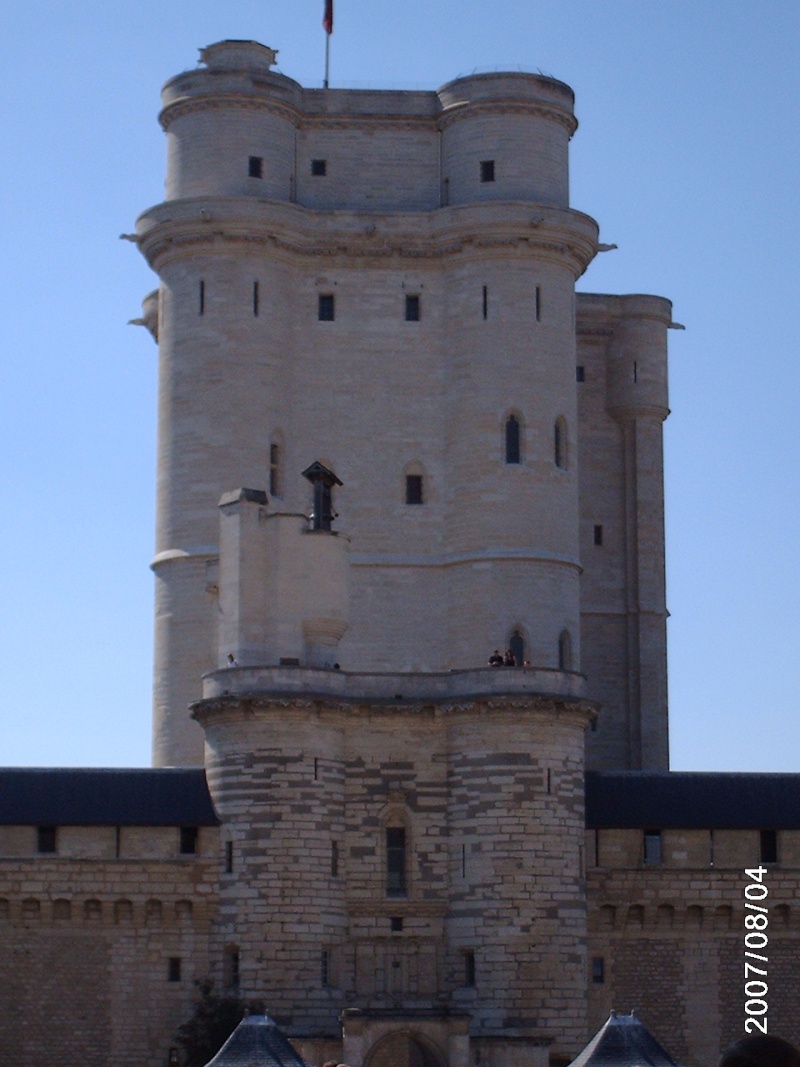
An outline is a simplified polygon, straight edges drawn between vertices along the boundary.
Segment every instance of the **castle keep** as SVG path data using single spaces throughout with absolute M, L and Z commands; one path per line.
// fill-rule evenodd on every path
M 742 868 L 764 862 L 770 873 L 774 1028 L 797 1041 L 797 868 L 800 863 L 800 788 L 795 776 L 677 775 L 668 773 L 662 440 L 671 303 L 660 296 L 576 294 L 575 284 L 600 251 L 597 223 L 568 204 L 568 144 L 576 128 L 571 89 L 550 77 L 516 72 L 468 76 L 432 92 L 309 90 L 274 70 L 276 52 L 252 41 L 224 41 L 201 50 L 202 65 L 166 83 L 160 120 L 167 137 L 166 199 L 139 217 L 135 241 L 160 280 L 142 319 L 159 344 L 159 389 L 154 718 L 152 771 L 0 771 L 0 941 L 16 979 L 0 984 L 0 1030 L 12 1064 L 172 1064 L 176 1029 L 192 1010 L 193 982 L 211 974 L 219 986 L 262 1001 L 311 1064 L 338 1057 L 354 1067 L 544 1067 L 568 1064 L 612 1008 L 635 1009 L 680 1062 L 700 1066 L 741 1033 Z M 492 649 L 511 649 L 517 666 L 488 667 Z M 28 1023 L 42 997 L 48 1023 Z M 98 981 L 80 981 L 87 959 Z

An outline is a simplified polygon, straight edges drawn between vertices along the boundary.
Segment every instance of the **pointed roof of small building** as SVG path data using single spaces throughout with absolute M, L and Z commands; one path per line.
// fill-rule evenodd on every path
M 676 1063 L 634 1015 L 620 1015 L 612 1011 L 607 1021 L 585 1048 L 568 1067 L 677 1067 Z
M 205 1067 L 309 1067 L 292 1046 L 288 1039 L 268 1015 L 252 1014 L 245 1017 L 220 1050 Z

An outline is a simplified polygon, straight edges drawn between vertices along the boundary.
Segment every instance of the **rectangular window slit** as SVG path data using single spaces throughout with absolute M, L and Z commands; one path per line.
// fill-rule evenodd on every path
M 476 973 L 475 954 L 474 950 L 466 950 L 464 953 L 464 987 L 474 987 L 476 983 Z
M 338 877 L 339 873 L 339 847 L 337 842 L 333 841 L 331 844 L 331 877 Z
M 576 368 L 576 381 L 581 383 L 585 381 L 585 367 L 579 364 Z
M 406 476 L 406 504 L 413 505 L 419 505 L 423 504 L 423 475 L 411 474 Z
M 644 844 L 644 852 L 643 856 L 644 864 L 649 866 L 654 865 L 660 865 L 662 861 L 662 843 L 660 830 L 645 830 L 643 838 Z
M 248 167 L 248 176 L 259 179 L 263 177 L 263 157 L 249 156 Z
M 405 321 L 420 321 L 420 296 L 415 294 L 413 295 L 406 295 L 405 300 Z
M 335 317 L 335 306 L 333 294 L 318 294 L 318 317 L 319 321 L 334 321 Z
M 593 534 L 593 541 L 595 546 L 603 546 L 603 528 L 602 524 L 595 524 Z
M 198 828 L 195 826 L 182 826 L 180 829 L 180 853 L 184 855 L 193 855 L 197 853 L 198 839 Z
M 320 972 L 321 986 L 326 989 L 329 986 L 330 974 L 330 965 L 329 952 L 326 948 L 321 951 L 320 962 Z
M 777 832 L 774 830 L 760 830 L 760 862 L 763 863 L 773 864 L 778 862 Z
M 404 827 L 391 827 L 386 829 L 386 896 L 404 896 L 406 892 L 406 832 Z
M 225 841 L 225 873 L 229 874 L 233 872 L 233 841 Z
M 493 182 L 495 181 L 495 160 L 486 160 L 480 162 L 480 179 L 482 183 Z
M 176 983 L 181 981 L 181 959 L 176 957 L 171 957 L 168 961 L 168 981 L 172 983 Z
M 311 159 L 311 176 L 326 176 L 327 165 L 325 159 Z
M 56 853 L 57 849 L 57 830 L 55 826 L 47 825 L 42 825 L 37 828 L 37 851 L 40 853 Z
M 594 983 L 604 983 L 604 957 L 592 957 L 592 979 Z
M 535 288 L 535 318 L 537 322 L 541 322 L 541 288 L 537 285 Z
M 205 309 L 205 283 L 203 279 L 199 283 L 199 315 L 203 316 Z
M 254 317 L 258 317 L 259 313 L 259 281 L 253 281 L 253 292 L 252 297 L 253 313 Z
M 482 288 L 482 316 L 483 320 L 488 320 L 488 288 L 485 284 Z

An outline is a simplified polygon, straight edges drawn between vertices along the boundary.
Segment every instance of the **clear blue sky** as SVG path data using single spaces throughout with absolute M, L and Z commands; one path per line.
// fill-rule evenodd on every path
M 595 291 L 668 295 L 685 333 L 671 332 L 671 416 L 666 426 L 672 761 L 675 769 L 800 770 L 798 507 L 800 365 L 796 324 L 800 231 L 797 185 L 800 171 L 800 5 L 784 0 L 660 0 L 423 0 L 336 0 L 331 86 L 432 88 L 471 70 L 524 69 L 554 75 L 574 87 L 580 127 L 572 142 L 572 204 L 600 221 L 602 240 L 620 246 L 592 266 L 579 288 Z M 197 62 L 197 48 L 227 37 L 256 39 L 279 50 L 279 69 L 305 85 L 320 86 L 323 72 L 322 0 L 157 0 L 27 0 L 4 10 L 0 95 L 5 150 L 0 174 L 3 416 L 2 628 L 3 668 L 0 763 L 11 765 L 148 765 L 149 759 L 156 350 L 145 330 L 125 325 L 156 282 L 132 244 L 117 240 L 141 210 L 162 199 L 165 145 L 156 117 L 161 83 Z

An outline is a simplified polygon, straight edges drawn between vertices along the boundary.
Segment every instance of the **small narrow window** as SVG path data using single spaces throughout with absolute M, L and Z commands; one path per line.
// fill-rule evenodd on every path
M 335 306 L 333 294 L 318 294 L 318 317 L 319 321 L 334 321 L 335 317 Z
M 195 826 L 182 826 L 180 829 L 180 853 L 184 855 L 193 855 L 197 853 L 198 839 L 198 828 Z
M 488 320 L 488 288 L 485 284 L 482 288 L 482 316 L 483 320 Z
M 552 795 L 552 768 L 548 767 L 546 775 L 546 791 L 548 795 Z
M 205 307 L 205 283 L 203 279 L 199 283 L 199 315 L 204 315 Z
M 541 322 L 541 287 L 537 285 L 535 288 L 535 318 L 537 322 Z
M 525 656 L 525 642 L 522 634 L 519 630 L 515 629 L 510 636 L 508 646 L 514 658 L 516 667 L 521 667 L 526 665 Z
M 263 157 L 249 156 L 248 167 L 248 176 L 250 177 L 259 179 L 263 177 Z
M 448 206 L 450 198 L 450 185 L 449 178 L 445 178 L 442 184 L 442 206 Z
M 406 832 L 404 827 L 388 827 L 386 831 L 386 895 L 392 897 L 405 896 L 406 892 Z
M 229 946 L 225 949 L 223 965 L 223 975 L 225 986 L 228 990 L 236 991 L 239 989 L 240 981 L 240 955 L 237 946 Z
M 475 953 L 473 949 L 464 951 L 464 986 L 470 988 L 474 987 L 476 983 L 476 976 Z
M 57 849 L 57 830 L 55 826 L 47 825 L 37 827 L 37 851 L 40 853 L 56 853 Z
M 466 844 L 462 843 L 461 848 L 461 877 L 466 879 Z
M 420 296 L 417 294 L 405 295 L 405 320 L 415 322 L 420 321 Z
M 558 644 L 559 670 L 568 672 L 571 668 L 571 637 L 568 630 L 563 630 L 560 635 Z
M 595 983 L 600 984 L 604 983 L 604 957 L 592 957 L 592 981 Z
M 559 416 L 554 425 L 554 461 L 556 466 L 561 469 L 567 469 L 567 439 L 566 424 L 564 418 Z
M 330 975 L 330 963 L 329 950 L 323 949 L 320 955 L 320 976 L 321 986 L 325 988 L 329 987 Z
M 252 302 L 253 313 L 254 317 L 258 317 L 259 313 L 259 281 L 253 281 Z
M 406 497 L 405 502 L 409 505 L 423 505 L 423 476 L 418 474 L 408 474 L 405 479 L 406 483 Z
M 273 442 L 270 446 L 269 487 L 270 495 L 274 497 L 280 497 L 281 493 L 281 451 L 279 443 Z
M 603 546 L 603 524 L 595 524 L 593 532 L 593 541 L 595 546 Z
M 648 866 L 660 865 L 662 861 L 662 843 L 660 830 L 645 830 L 643 837 L 644 850 L 643 855 L 644 864 Z
M 318 757 L 314 757 L 313 766 L 313 777 L 315 781 L 319 781 L 319 761 Z
M 760 830 L 760 862 L 770 864 L 778 863 L 778 855 L 777 832 L 774 830 Z
M 633 382 L 637 384 L 638 378 L 638 365 L 637 361 L 633 361 Z
M 576 368 L 576 380 L 579 384 L 585 382 L 585 369 L 583 365 L 578 365 Z
M 402 932 L 403 928 L 403 917 L 390 917 L 390 928 L 391 932 Z
M 519 464 L 521 460 L 520 435 L 520 423 L 518 418 L 513 414 L 507 417 L 505 428 L 505 460 L 506 464 Z
M 224 865 L 225 873 L 229 874 L 233 873 L 234 862 L 233 855 L 233 842 L 229 840 L 225 842 L 225 858 Z
M 171 957 L 168 961 L 168 982 L 173 983 L 177 983 L 181 981 L 181 959 L 177 957 Z
M 495 181 L 495 160 L 486 160 L 480 162 L 480 179 L 482 183 L 493 182 Z
M 331 844 L 331 863 L 330 865 L 332 877 L 338 877 L 339 873 L 339 847 L 337 842 L 333 841 Z
M 326 172 L 327 168 L 325 159 L 311 159 L 311 175 L 317 177 L 326 176 Z

